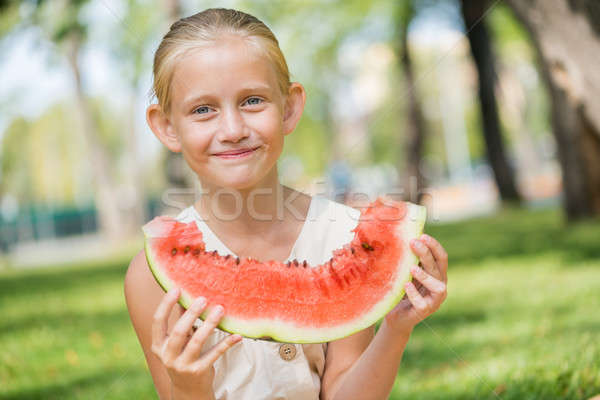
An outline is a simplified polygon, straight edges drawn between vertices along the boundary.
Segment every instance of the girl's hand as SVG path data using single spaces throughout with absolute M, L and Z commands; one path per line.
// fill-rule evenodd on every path
M 239 335 L 230 335 L 202 355 L 201 350 L 206 340 L 217 326 L 223 315 L 223 310 L 222 306 L 215 307 L 200 327 L 194 333 L 192 329 L 194 323 L 206 307 L 206 299 L 198 298 L 178 320 L 170 333 L 167 332 L 168 326 L 168 318 L 180 295 L 179 289 L 172 289 L 164 296 L 155 313 L 152 328 L 152 352 L 159 358 L 166 368 L 172 383 L 172 397 L 181 394 L 180 398 L 189 398 L 208 399 L 215 398 L 212 387 L 214 376 L 214 370 L 213 363 L 230 348 L 243 338 Z
M 411 240 L 411 247 L 420 260 L 423 267 L 414 266 L 410 269 L 414 280 L 405 284 L 406 296 L 386 315 L 385 320 L 388 325 L 396 331 L 411 332 L 414 326 L 437 310 L 448 295 L 446 286 L 447 280 L 448 256 L 441 244 L 431 236 L 424 234 L 419 239 Z

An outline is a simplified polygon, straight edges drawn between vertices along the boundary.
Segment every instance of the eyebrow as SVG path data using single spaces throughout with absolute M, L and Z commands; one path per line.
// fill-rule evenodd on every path
M 198 93 L 200 94 L 195 94 L 188 97 L 183 101 L 183 105 L 186 106 L 199 102 L 203 100 L 210 100 L 217 96 L 209 93 Z M 240 93 L 244 93 L 259 92 L 272 89 L 267 85 L 255 84 L 257 85 L 253 85 L 245 87 L 240 90 Z

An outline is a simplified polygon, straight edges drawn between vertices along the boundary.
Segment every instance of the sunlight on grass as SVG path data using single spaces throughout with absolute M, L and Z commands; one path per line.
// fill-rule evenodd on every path
M 509 209 L 496 216 L 449 224 L 428 226 L 426 230 L 442 242 L 450 255 L 448 300 L 439 311 L 416 328 L 407 348 L 391 399 L 585 399 L 600 392 L 600 267 L 600 222 L 590 222 L 565 229 L 558 210 L 532 211 Z M 129 321 L 122 292 L 122 283 L 128 258 L 82 265 L 22 272 L 15 271 L 0 273 L 0 399 L 138 399 L 157 398 L 141 350 Z

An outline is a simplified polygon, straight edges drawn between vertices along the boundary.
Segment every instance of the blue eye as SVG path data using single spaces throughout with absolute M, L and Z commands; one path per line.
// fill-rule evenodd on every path
M 252 97 L 247 100 L 246 101 L 247 104 L 251 105 L 255 105 L 260 104 L 263 100 L 257 97 Z
M 210 111 L 210 108 L 207 106 L 201 106 L 194 110 L 194 113 L 200 114 L 204 114 Z

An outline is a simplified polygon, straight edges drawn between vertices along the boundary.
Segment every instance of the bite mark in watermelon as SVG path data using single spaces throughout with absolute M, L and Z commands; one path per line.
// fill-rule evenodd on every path
M 195 222 L 183 223 L 169 217 L 157 217 L 143 227 L 147 260 L 154 277 L 165 291 L 176 285 L 181 288 L 180 304 L 186 309 L 199 295 L 207 298 L 208 306 L 201 316 L 204 321 L 214 305 L 223 304 L 225 313 L 218 328 L 252 338 L 270 337 L 277 341 L 295 343 L 320 343 L 342 338 L 368 327 L 384 316 L 400 301 L 404 294 L 404 284 L 412 279 L 409 269 L 419 261 L 409 247 L 409 241 L 421 235 L 426 217 L 425 208 L 408 202 L 395 202 L 388 199 L 378 198 L 362 210 L 352 241 L 333 252 L 333 256 L 325 263 L 315 266 L 296 260 L 286 263 L 219 255 L 216 251 L 206 252 L 201 232 Z

